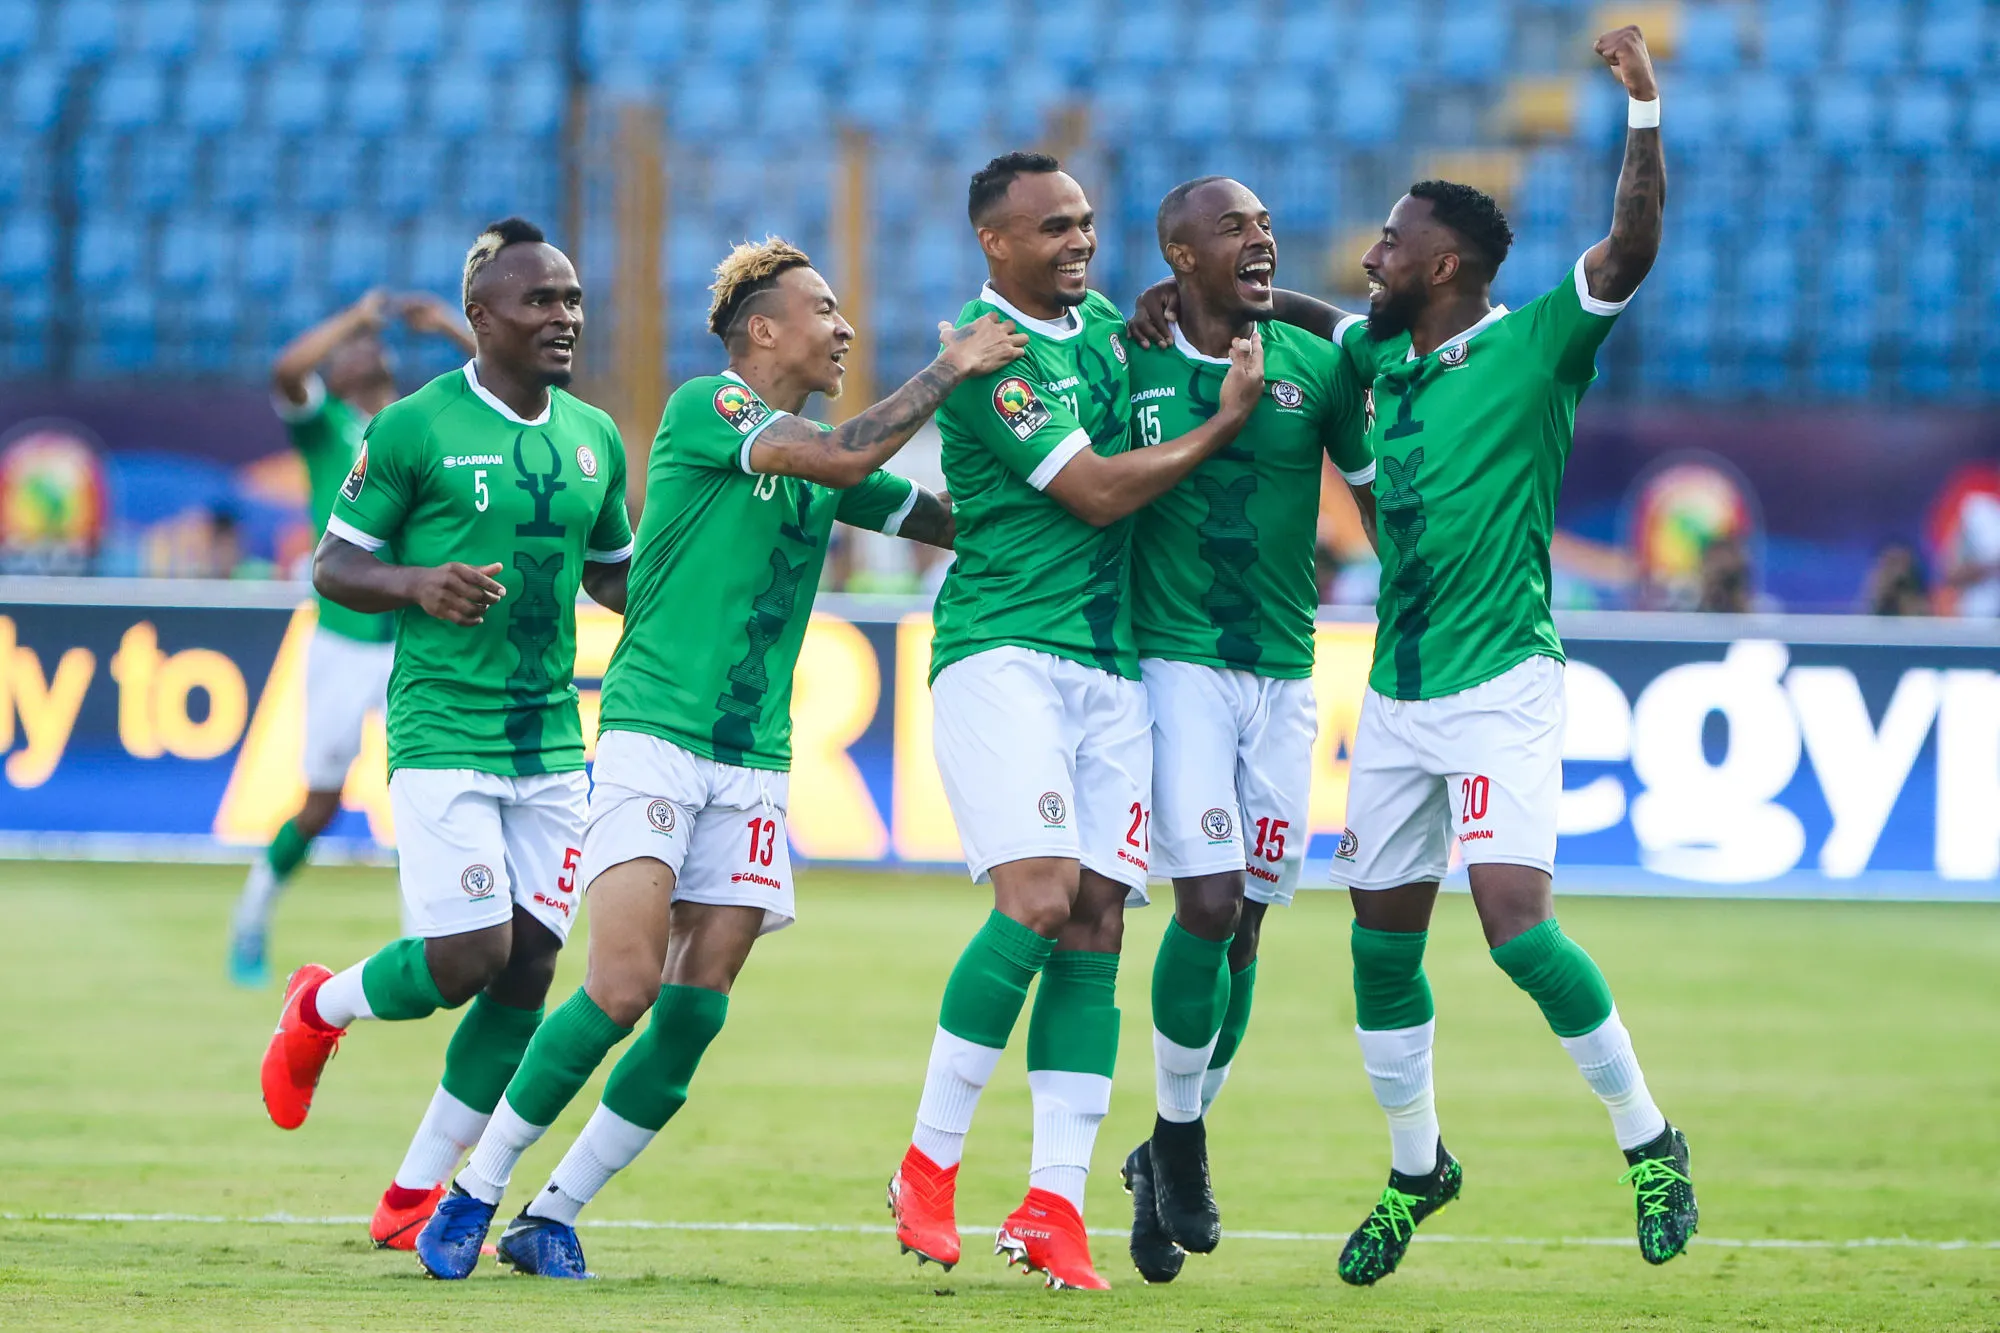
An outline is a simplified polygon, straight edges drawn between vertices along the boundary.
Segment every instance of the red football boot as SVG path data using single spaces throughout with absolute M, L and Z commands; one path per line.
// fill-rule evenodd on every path
M 446 1185 L 440 1184 L 421 1194 L 416 1200 L 398 1206 L 391 1201 L 394 1196 L 413 1194 L 392 1184 L 378 1204 L 370 1225 L 370 1236 L 377 1248 L 413 1251 L 417 1236 L 432 1216 L 445 1192 Z
M 896 1235 L 903 1253 L 916 1253 L 920 1263 L 929 1259 L 949 1271 L 961 1258 L 961 1240 L 955 1221 L 955 1187 L 958 1165 L 943 1169 L 912 1145 L 888 1186 L 888 1206 L 896 1221 Z
M 995 1253 L 1007 1256 L 1009 1266 L 1020 1262 L 1028 1272 L 1043 1272 L 1048 1289 L 1109 1290 L 1109 1283 L 1098 1275 L 1092 1265 L 1084 1223 L 1074 1207 L 1063 1196 L 1040 1189 L 1030 1189 L 1023 1204 L 1010 1214 L 996 1233 Z
M 288 981 L 280 1021 L 263 1057 L 261 1075 L 263 1100 L 272 1121 L 283 1129 L 297 1129 L 307 1117 L 316 1085 L 345 1032 L 309 1022 L 302 1011 L 303 1002 L 333 973 L 319 964 L 308 964 L 295 971 Z

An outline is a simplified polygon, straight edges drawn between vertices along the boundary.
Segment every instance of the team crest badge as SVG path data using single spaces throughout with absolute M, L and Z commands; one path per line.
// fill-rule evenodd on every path
M 747 389 L 734 383 L 726 383 L 716 391 L 713 400 L 714 409 L 737 433 L 747 435 L 770 416 L 769 409 Z
M 1229 813 L 1220 807 L 1207 810 L 1201 817 L 1201 826 L 1204 833 L 1213 841 L 1222 841 L 1230 838 L 1233 830 L 1233 822 Z
M 1358 839 L 1351 829 L 1343 829 L 1337 844 L 1335 854 L 1338 859 L 1353 861 L 1358 848 Z
M 1038 810 L 1048 825 L 1055 826 L 1063 824 L 1066 818 L 1066 804 L 1061 794 L 1054 791 L 1047 791 L 1040 796 L 1038 803 Z
M 341 495 L 350 502 L 358 501 L 364 487 L 367 470 L 367 446 L 364 442 L 341 488 Z
M 1464 342 L 1459 342 L 1443 350 L 1439 355 L 1440 364 L 1447 369 L 1456 368 L 1463 365 L 1466 361 L 1468 354 L 1468 344 Z
M 646 808 L 646 816 L 649 823 L 655 830 L 663 834 L 671 834 L 675 828 L 676 818 L 673 805 L 663 799 L 653 799 Z
M 495 883 L 494 875 L 490 868 L 483 864 L 474 864 L 466 868 L 461 875 L 461 886 L 470 899 L 477 901 L 482 900 L 492 895 Z
M 1302 389 L 1294 383 L 1282 379 L 1271 382 L 1269 389 L 1270 395 L 1281 408 L 1296 409 L 1303 403 L 1304 395 Z
M 594 453 L 587 445 L 578 445 L 576 456 L 578 466 L 581 473 L 585 478 L 595 478 L 598 470 L 598 462 Z
M 1114 356 L 1121 365 L 1127 364 L 1127 355 L 1120 338 L 1115 331 L 1108 335 L 1109 346 Z
M 1051 420 L 1051 414 L 1041 402 L 1030 384 L 1019 376 L 1011 376 L 1001 381 L 993 390 L 993 405 L 1001 419 L 1018 439 L 1026 441 Z

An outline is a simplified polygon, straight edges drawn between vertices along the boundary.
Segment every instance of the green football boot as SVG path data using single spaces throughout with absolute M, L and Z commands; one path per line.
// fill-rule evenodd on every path
M 1661 1265 L 1683 1253 L 1692 1235 L 1698 1230 L 1698 1209 L 1690 1174 L 1690 1153 L 1685 1135 L 1669 1123 L 1657 1139 L 1625 1152 L 1629 1168 L 1620 1176 L 1620 1183 L 1631 1183 L 1635 1189 L 1638 1239 L 1642 1254 L 1648 1263 Z
M 1367 1286 L 1392 1273 L 1401 1261 L 1418 1225 L 1460 1195 L 1463 1181 L 1463 1167 L 1446 1150 L 1440 1138 L 1437 1150 L 1437 1167 L 1428 1175 L 1418 1176 L 1391 1171 L 1388 1184 L 1369 1216 L 1347 1241 L 1339 1258 L 1339 1277 L 1350 1285 Z

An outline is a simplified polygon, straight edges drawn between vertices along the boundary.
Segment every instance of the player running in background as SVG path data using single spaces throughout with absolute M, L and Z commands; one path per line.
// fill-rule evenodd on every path
M 387 700 L 390 782 L 405 910 L 414 932 L 337 975 L 314 963 L 294 972 L 261 1072 L 270 1117 L 288 1130 L 304 1122 L 322 1070 L 352 1023 L 370 1018 L 401 1022 L 472 1002 L 448 1046 L 441 1083 L 370 1228 L 376 1242 L 409 1249 L 460 1155 L 477 1140 L 541 1018 L 543 1001 L 578 902 L 577 868 L 588 788 L 573 671 L 577 589 L 622 612 L 632 540 L 624 503 L 624 449 L 609 416 L 565 393 L 583 320 L 581 288 L 569 260 L 530 224 L 512 218 L 487 228 L 467 257 L 462 291 L 478 355 L 378 414 L 345 484 L 314 563 L 316 588 L 357 612 L 397 612 L 396 658 Z
M 939 413 L 943 468 L 957 507 L 956 558 L 936 604 L 932 670 L 936 756 L 973 879 L 993 881 L 995 909 L 961 955 L 946 986 L 911 1145 L 889 1186 L 901 1246 L 949 1267 L 961 1256 L 954 1209 L 957 1168 L 977 1101 L 1016 1023 L 1030 982 L 1041 975 L 1026 1045 L 1035 1127 L 1029 1193 L 999 1230 L 995 1248 L 1058 1286 L 1101 1289 L 1080 1217 L 1091 1150 L 1108 1102 L 1117 1044 L 1116 970 L 1127 894 L 1143 901 L 1149 860 L 1150 726 L 1130 625 L 1129 516 L 1170 489 L 1244 426 L 1263 386 L 1258 338 L 1235 339 L 1216 414 L 1181 437 L 1141 450 L 1129 449 L 1129 389 L 1121 313 L 1085 284 L 1096 241 L 1093 212 L 1081 188 L 1046 154 L 1008 153 L 972 176 L 968 211 L 989 266 L 990 282 L 959 316 L 962 325 L 997 311 L 1030 335 L 1022 361 L 959 386 Z
M 232 920 L 230 976 L 239 986 L 260 987 L 268 982 L 267 939 L 271 913 L 289 878 L 306 857 L 311 843 L 337 815 L 346 774 L 359 751 L 364 714 L 384 707 L 392 657 L 390 616 L 360 614 L 321 596 L 307 659 L 304 761 L 307 795 L 251 868 Z M 392 300 L 379 289 L 295 338 L 281 351 L 272 368 L 273 403 L 305 465 L 315 537 L 323 535 L 340 487 L 354 464 L 368 420 L 397 397 L 392 367 L 378 335 Z M 471 355 L 474 343 L 460 318 L 432 296 L 395 298 L 394 306 L 410 329 L 447 336 Z
M 684 383 L 669 400 L 653 450 L 625 633 L 606 673 L 593 790 L 579 876 L 590 896 L 592 920 L 586 981 L 539 1031 L 470 1161 L 418 1242 L 418 1258 L 434 1277 L 468 1276 L 520 1155 L 542 1135 L 610 1051 L 651 1009 L 652 1021 L 611 1071 L 601 1103 L 544 1188 L 501 1235 L 498 1256 L 521 1272 L 564 1279 L 588 1276 L 573 1223 L 612 1175 L 632 1162 L 685 1102 L 696 1066 L 725 1021 L 730 990 L 759 935 L 790 925 L 796 914 L 786 832 L 793 676 L 835 520 L 948 548 L 953 536 L 949 502 L 881 468 L 960 382 L 1011 363 L 1027 340 L 995 318 L 947 331 L 940 356 L 888 398 L 835 429 L 799 416 L 813 392 L 837 396 L 853 331 L 806 254 L 774 238 L 737 247 L 717 268 L 709 325 L 728 350 L 728 370 Z
M 1135 1204 L 1130 1255 L 1147 1282 L 1172 1281 L 1188 1252 L 1208 1253 L 1221 1239 L 1220 1216 L 1209 1184 L 1204 1117 L 1228 1072 L 1249 1021 L 1259 933 L 1268 904 L 1291 902 L 1305 853 L 1316 711 L 1312 680 L 1317 593 L 1314 563 L 1323 461 L 1332 458 L 1372 531 L 1374 466 L 1363 438 L 1365 387 L 1331 341 L 1271 319 L 1277 247 L 1269 213 L 1256 195 L 1236 180 L 1210 175 L 1176 186 L 1159 205 L 1157 237 L 1176 283 L 1178 315 L 1169 346 L 1134 348 L 1130 368 L 1133 444 L 1146 447 L 1193 430 L 1217 412 L 1231 341 L 1261 331 L 1266 391 L 1235 440 L 1137 515 L 1133 551 L 1133 624 L 1152 719 L 1153 871 L 1173 879 L 1175 907 L 1153 967 L 1152 990 L 1157 1116 L 1152 1138 L 1132 1151 L 1123 1172 Z

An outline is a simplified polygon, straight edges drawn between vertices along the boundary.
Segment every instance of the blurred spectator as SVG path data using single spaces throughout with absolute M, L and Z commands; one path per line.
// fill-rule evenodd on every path
M 1704 612 L 1742 614 L 1753 610 L 1751 567 L 1748 555 L 1740 541 L 1733 537 L 1722 537 L 1708 543 L 1702 552 L 1697 610 Z
M 1932 614 L 1932 605 L 1921 563 L 1913 549 L 1901 543 L 1894 543 L 1881 550 L 1870 572 L 1864 590 L 1864 608 L 1869 614 L 1881 616 L 1915 616 Z
M 1967 496 L 1962 510 L 1955 549 L 1950 552 L 1946 581 L 1957 592 L 1957 614 L 1974 618 L 2000 618 L 2000 499 L 1984 493 Z

